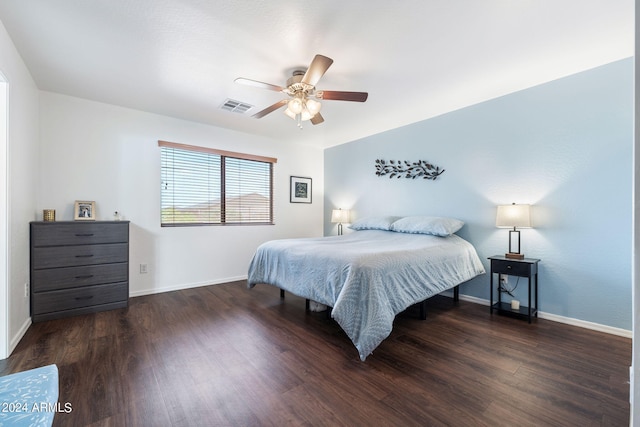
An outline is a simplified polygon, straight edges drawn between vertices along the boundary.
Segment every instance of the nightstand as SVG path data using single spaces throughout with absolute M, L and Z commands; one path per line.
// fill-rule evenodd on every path
M 493 314 L 494 310 L 501 314 L 505 314 L 527 319 L 530 324 L 533 316 L 538 317 L 538 267 L 539 259 L 526 258 L 522 259 L 511 259 L 500 255 L 496 255 L 488 258 L 490 261 L 490 313 Z M 528 306 L 520 305 L 518 310 L 512 309 L 510 303 L 502 302 L 502 293 L 498 290 L 497 302 L 494 304 L 494 274 L 524 277 L 528 278 Z M 535 296 L 533 306 L 532 303 L 532 282 Z

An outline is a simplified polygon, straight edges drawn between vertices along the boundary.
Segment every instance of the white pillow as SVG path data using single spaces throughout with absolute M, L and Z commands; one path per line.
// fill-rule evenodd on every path
M 419 216 L 410 216 L 398 220 L 391 225 L 391 231 L 416 234 L 429 234 L 443 237 L 448 236 L 458 231 L 465 223 L 457 219 L 441 217 Z
M 355 221 L 347 227 L 354 230 L 390 230 L 391 225 L 402 217 L 396 216 L 378 216 L 376 217 L 366 217 Z

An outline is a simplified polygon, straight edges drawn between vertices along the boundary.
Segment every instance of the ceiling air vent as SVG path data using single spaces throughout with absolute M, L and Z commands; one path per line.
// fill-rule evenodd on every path
M 228 99 L 219 107 L 223 110 L 243 114 L 253 107 L 252 105 L 248 104 L 236 100 Z

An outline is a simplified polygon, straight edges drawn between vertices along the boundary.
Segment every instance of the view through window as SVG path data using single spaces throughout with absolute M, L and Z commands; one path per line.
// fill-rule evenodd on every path
M 273 224 L 273 165 L 278 159 L 159 141 L 161 152 L 161 226 L 265 224 Z

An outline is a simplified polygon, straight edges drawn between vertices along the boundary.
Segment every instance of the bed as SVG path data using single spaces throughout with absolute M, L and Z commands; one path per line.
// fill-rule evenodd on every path
M 357 231 L 341 236 L 274 240 L 262 244 L 257 250 L 250 264 L 248 274 L 248 287 L 258 284 L 269 284 L 304 298 L 332 307 L 331 316 L 342 328 L 354 344 L 362 361 L 391 333 L 395 316 L 409 307 L 434 295 L 453 288 L 485 272 L 484 268 L 473 246 L 468 242 L 449 231 L 458 229 L 463 225 L 434 230 L 433 224 L 424 227 L 424 217 L 419 221 L 403 221 L 408 225 L 419 223 L 422 227 L 393 227 L 400 220 L 389 218 L 377 227 L 353 227 Z

